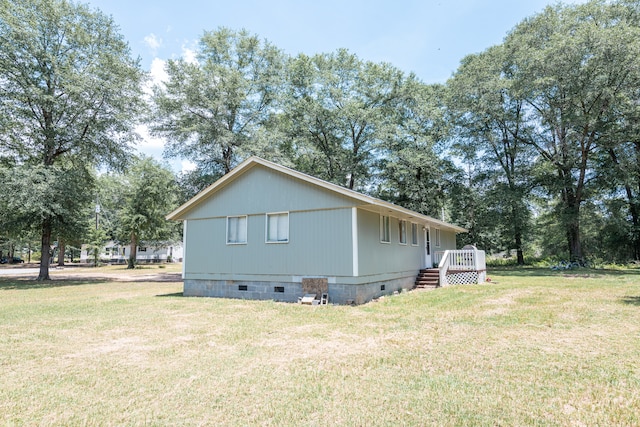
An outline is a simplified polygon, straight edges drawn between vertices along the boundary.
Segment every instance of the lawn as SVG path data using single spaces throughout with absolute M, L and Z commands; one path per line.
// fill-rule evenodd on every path
M 59 279 L 45 286 L 26 279 L 0 278 L 0 425 L 306 425 L 328 426 L 403 425 L 555 425 L 578 426 L 640 425 L 640 273 L 634 272 L 515 270 L 490 270 L 491 284 L 449 287 L 431 291 L 412 291 L 360 306 L 307 306 L 273 302 L 181 297 L 181 282 L 120 281 L 123 270 L 103 269 L 105 277 Z

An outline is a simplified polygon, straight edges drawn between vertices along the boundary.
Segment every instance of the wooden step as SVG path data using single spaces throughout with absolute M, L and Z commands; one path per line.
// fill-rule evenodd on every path
M 439 269 L 421 269 L 416 279 L 415 284 L 415 288 L 423 289 L 426 288 L 435 288 L 439 287 Z

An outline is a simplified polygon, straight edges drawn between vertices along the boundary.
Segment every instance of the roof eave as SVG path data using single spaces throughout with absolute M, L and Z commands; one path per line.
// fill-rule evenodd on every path
M 468 230 L 404 208 L 393 204 L 337 185 L 269 161 L 263 159 L 255 156 L 252 156 L 241 163 L 230 172 L 208 187 L 199 193 L 187 202 L 166 216 L 166 220 L 173 220 L 177 221 L 184 220 L 184 214 L 197 206 L 208 198 L 212 194 L 230 183 L 240 174 L 258 164 L 285 174 L 319 186 L 323 188 L 362 202 L 367 205 L 376 206 L 407 217 L 414 217 L 422 221 L 441 226 L 443 228 L 452 230 L 458 233 L 468 232 Z

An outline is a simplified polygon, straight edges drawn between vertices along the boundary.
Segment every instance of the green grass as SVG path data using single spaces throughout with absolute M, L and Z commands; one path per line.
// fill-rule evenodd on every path
M 640 274 L 633 271 L 595 271 L 551 272 L 546 269 L 491 269 L 492 284 L 453 287 L 405 293 L 358 307 L 335 306 L 315 307 L 284 303 L 181 297 L 181 283 L 161 283 L 73 280 L 56 281 L 44 287 L 31 281 L 0 279 L 0 425 L 349 425 L 487 425 L 640 425 Z

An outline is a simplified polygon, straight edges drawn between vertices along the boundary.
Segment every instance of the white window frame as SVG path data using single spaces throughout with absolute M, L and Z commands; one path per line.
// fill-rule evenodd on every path
M 439 228 L 434 228 L 434 237 L 433 235 L 434 241 L 434 246 L 437 247 L 441 247 L 441 232 Z
M 383 243 L 390 243 L 390 217 L 385 215 L 380 215 L 380 242 Z M 385 223 L 385 219 L 386 217 L 386 221 Z M 386 236 L 386 241 L 385 239 Z
M 407 245 L 407 221 L 405 220 L 400 220 L 402 219 L 398 220 L 399 243 L 401 245 Z
M 235 216 L 227 216 L 225 224 L 226 226 L 226 245 L 246 245 L 248 241 L 248 215 L 237 215 Z M 245 238 L 244 241 L 239 240 L 237 241 L 230 241 L 230 237 L 229 232 L 230 228 L 230 219 L 240 219 L 242 218 L 244 219 L 244 234 Z
M 411 245 L 414 246 L 418 246 L 419 244 L 419 239 L 418 232 L 419 232 L 418 228 L 418 224 L 414 223 L 411 223 Z
M 272 244 L 285 244 L 289 243 L 290 239 L 290 216 L 289 212 L 273 212 L 265 214 L 265 243 Z M 273 216 L 282 216 L 286 214 L 286 240 L 269 240 L 269 233 L 270 229 L 269 226 L 269 218 Z

